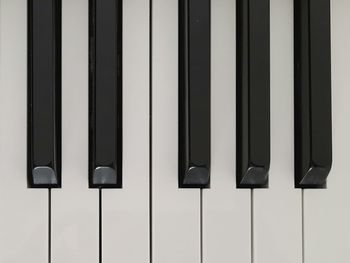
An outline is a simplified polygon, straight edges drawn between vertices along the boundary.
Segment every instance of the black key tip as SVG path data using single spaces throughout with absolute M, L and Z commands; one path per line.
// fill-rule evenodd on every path
M 186 171 L 184 178 L 183 176 L 183 181 L 181 186 L 187 188 L 204 188 L 208 187 L 209 183 L 210 173 L 209 174 L 209 169 L 205 167 L 201 167 L 193 166 Z
M 259 166 L 250 166 L 243 174 L 240 181 L 238 182 L 237 183 L 237 187 L 240 188 L 267 188 L 268 186 L 268 179 L 269 169 L 265 167 Z
M 55 172 L 51 167 L 47 166 L 37 166 L 39 167 L 35 167 L 32 172 L 33 184 L 34 187 L 44 187 L 57 186 L 58 182 L 56 173 Z
M 297 188 L 326 188 L 326 180 L 330 171 L 331 167 L 331 166 L 326 167 L 316 166 L 311 166 L 305 175 L 301 178 L 300 182 L 297 182 L 296 187 Z
M 117 185 L 118 181 L 117 180 L 117 175 L 116 170 L 110 167 L 102 166 L 98 166 L 100 167 L 96 167 L 93 173 L 93 178 L 92 182 L 94 187 L 104 187 L 113 186 Z

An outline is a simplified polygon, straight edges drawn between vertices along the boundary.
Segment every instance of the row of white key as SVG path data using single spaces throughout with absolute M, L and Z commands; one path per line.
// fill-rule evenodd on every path
M 212 0 L 212 172 L 210 189 L 178 189 L 177 184 L 177 170 L 178 22 L 178 2 L 173 0 L 152 0 L 152 5 L 147 0 L 129 0 L 123 2 L 123 57 L 123 108 L 124 116 L 123 189 L 102 190 L 102 251 L 99 250 L 99 191 L 88 187 L 87 177 L 88 119 L 88 0 L 62 0 L 62 138 L 62 189 L 51 190 L 51 233 L 49 233 L 49 202 L 47 189 L 26 189 L 26 29 L 26 0 L 0 0 L 0 119 L 4 120 L 0 130 L 0 165 L 2 173 L 0 177 L 0 263 L 34 262 L 39 263 L 48 262 L 49 254 L 53 263 L 74 262 L 98 263 L 101 258 L 103 262 L 202 263 L 227 262 L 253 263 L 311 263 L 348 262 L 350 257 L 347 252 L 350 247 L 350 209 L 347 203 L 350 195 L 347 190 L 347 149 L 350 142 L 347 138 L 350 128 L 347 118 L 350 108 L 348 104 L 350 77 L 350 35 L 346 31 L 350 21 L 348 14 L 350 3 L 343 0 L 333 0 L 332 5 L 332 36 L 334 164 L 328 182 L 328 190 L 294 190 L 293 169 L 293 0 L 271 0 L 271 164 L 269 189 L 248 190 L 235 188 L 235 0 Z M 152 30 L 152 53 L 150 54 L 150 25 Z M 152 142 L 150 146 L 150 127 L 152 132 Z M 150 98 L 153 104 L 150 113 Z M 152 26 L 149 20 L 152 12 Z

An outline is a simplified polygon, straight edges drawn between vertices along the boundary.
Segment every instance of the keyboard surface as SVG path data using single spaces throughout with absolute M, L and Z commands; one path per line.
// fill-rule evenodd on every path
M 205 0 L 42 0 L 0 0 L 0 263 L 110 263 L 114 262 L 139 263 L 315 263 L 350 262 L 350 205 L 350 178 L 347 173 L 350 126 L 349 116 L 350 80 L 350 2 L 339 0 Z

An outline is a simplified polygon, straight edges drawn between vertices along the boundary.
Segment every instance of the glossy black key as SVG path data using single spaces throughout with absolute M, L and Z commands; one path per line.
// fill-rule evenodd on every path
M 270 163 L 270 14 L 269 0 L 237 0 L 237 85 L 236 89 L 237 125 L 236 139 L 237 143 L 237 170 L 236 179 L 238 188 L 259 188 L 268 186 L 268 175 Z
M 49 188 L 61 186 L 61 0 L 28 0 L 28 107 L 27 166 L 27 172 L 28 186 L 34 188 Z
M 179 0 L 179 187 L 200 188 L 209 187 L 210 169 L 210 0 Z
M 330 26 L 330 0 L 294 0 L 294 16 L 295 82 L 294 92 L 295 110 L 295 186 L 298 188 L 322 188 L 326 187 L 326 179 L 330 171 L 332 163 L 331 90 L 331 57 Z
M 122 188 L 122 66 L 122 0 L 90 0 L 89 4 L 90 48 L 89 66 L 90 68 L 89 91 L 89 186 L 92 188 Z

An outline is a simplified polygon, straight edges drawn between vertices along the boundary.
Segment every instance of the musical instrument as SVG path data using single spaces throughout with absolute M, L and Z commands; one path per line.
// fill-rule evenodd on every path
M 350 262 L 350 209 L 348 204 L 350 179 L 347 172 L 350 126 L 350 88 L 350 45 L 349 18 L 350 2 L 339 0 L 87 0 L 0 0 L 0 245 L 0 263 L 76 263 L 110 263 L 115 262 L 138 263 L 315 263 Z

